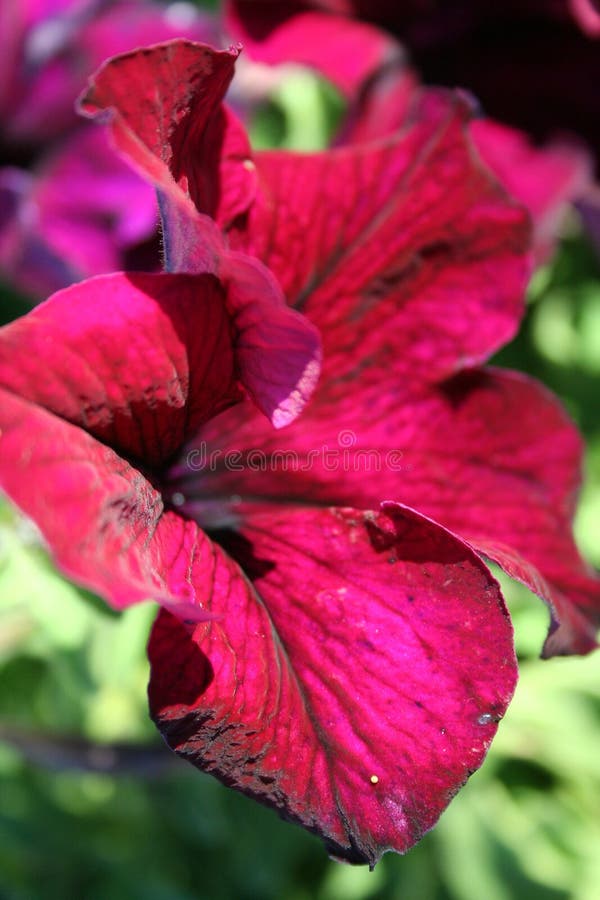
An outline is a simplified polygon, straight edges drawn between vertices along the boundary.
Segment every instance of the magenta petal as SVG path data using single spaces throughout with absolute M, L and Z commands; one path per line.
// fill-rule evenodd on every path
M 571 11 L 582 30 L 591 38 L 596 38 L 600 37 L 600 7 L 597 0 L 570 0 Z
M 582 448 L 580 435 L 556 398 L 540 384 L 519 373 L 493 369 L 463 374 L 411 408 L 412 422 L 395 436 L 402 453 L 398 498 L 416 507 L 456 532 L 543 598 L 550 606 L 552 621 L 543 655 L 585 653 L 596 647 L 596 632 L 600 624 L 600 578 L 583 561 L 573 541 L 572 523 L 581 475 Z
M 470 127 L 470 133 L 482 158 L 511 196 L 526 207 L 532 218 L 534 229 L 533 237 L 536 262 L 542 263 L 553 250 L 567 205 L 582 195 L 590 186 L 593 166 L 589 153 L 573 140 L 552 141 L 539 147 L 534 146 L 525 133 L 486 118 L 474 120 Z M 406 125 L 410 120 L 412 107 L 417 103 L 420 90 L 411 71 L 403 65 L 381 70 L 357 97 L 340 136 L 344 142 L 358 143 L 383 137 Z
M 428 93 L 411 127 L 375 144 L 341 148 L 326 153 L 307 155 L 273 152 L 255 155 L 261 190 L 249 213 L 247 226 L 230 233 L 235 247 L 258 257 L 274 272 L 290 302 L 300 308 L 322 332 L 324 347 L 324 380 L 331 377 L 344 391 L 344 380 L 359 368 L 364 379 L 376 379 L 381 369 L 392 371 L 398 383 L 407 388 L 424 380 L 433 381 L 486 358 L 514 334 L 521 316 L 524 289 L 529 272 L 528 225 L 524 211 L 510 202 L 475 156 L 467 132 L 468 109 L 460 97 L 439 93 Z
M 220 617 L 193 630 L 164 614 L 155 624 L 149 647 L 152 670 L 149 692 L 152 715 L 172 748 L 190 761 L 322 836 L 332 854 L 353 862 L 375 864 L 385 850 L 406 851 L 433 825 L 453 795 L 482 761 L 517 681 L 511 627 L 498 587 L 483 564 L 467 546 L 414 511 L 388 503 L 380 514 L 345 509 L 257 511 L 229 548 L 251 575 L 254 587 L 215 595 L 210 611 Z
M 163 498 L 155 485 L 160 483 L 164 464 L 203 422 L 238 399 L 229 321 L 219 283 L 211 276 L 119 274 L 100 277 L 60 292 L 24 317 L 0 330 L 0 488 L 38 525 L 60 568 L 79 583 L 96 591 L 118 608 L 150 597 L 191 619 L 206 616 L 206 596 L 242 575 L 194 524 L 163 510 Z
M 314 391 L 320 374 L 321 344 L 319 332 L 306 318 L 288 306 L 281 289 L 272 275 L 259 261 L 243 254 L 229 252 L 222 234 L 211 219 L 185 207 L 165 196 L 160 196 L 160 202 L 163 225 L 165 257 L 170 270 L 190 273 L 215 272 L 225 287 L 225 302 L 232 319 L 236 363 L 241 381 L 256 406 L 278 428 L 287 425 L 298 416 Z
M 236 357 L 241 380 L 256 404 L 278 427 L 287 424 L 300 412 L 314 388 L 319 373 L 320 345 L 317 329 L 289 308 L 274 278 L 257 261 L 229 251 L 219 226 L 225 226 L 247 208 L 256 189 L 256 173 L 245 132 L 231 113 L 220 104 L 232 74 L 237 51 L 219 52 L 202 45 L 176 41 L 113 59 L 99 69 L 80 105 L 89 116 L 108 110 L 116 144 L 159 189 L 167 268 L 172 272 L 214 273 L 227 284 L 227 304 L 234 320 Z
M 63 290 L 27 315 L 0 330 L 0 386 L 83 428 L 133 459 L 142 459 L 147 466 L 164 462 L 208 419 L 238 399 L 234 373 L 230 329 L 220 284 L 213 276 L 116 274 L 98 277 Z

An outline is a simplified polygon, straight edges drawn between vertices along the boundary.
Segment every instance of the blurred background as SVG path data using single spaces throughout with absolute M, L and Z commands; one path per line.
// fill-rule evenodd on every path
M 79 897 L 91 900 L 192 900 L 198 898 L 245 900 L 483 900 L 599 900 L 600 887 L 600 652 L 586 658 L 538 660 L 548 615 L 541 602 L 507 579 L 502 579 L 514 622 L 522 680 L 484 766 L 458 795 L 433 831 L 406 857 L 387 855 L 373 872 L 329 862 L 318 840 L 208 778 L 168 752 L 147 716 L 145 643 L 155 610 L 149 603 L 116 615 L 96 598 L 69 584 L 54 571 L 31 526 L 4 503 L 0 507 L 0 900 Z M 536 375 L 559 395 L 582 430 L 588 444 L 585 479 L 576 525 L 577 539 L 588 560 L 600 567 L 600 259 L 574 207 L 563 220 L 558 250 L 532 279 L 526 320 L 519 336 L 495 361 Z M 326 147 L 343 111 L 342 100 L 330 86 L 309 71 L 295 70 L 269 87 L 269 100 L 253 108 L 250 131 L 257 146 Z M 0 315 L 5 323 L 31 306 L 33 294 L 5 269 L 0 285 Z M 19 141 L 2 158 L 13 170 L 36 171 L 31 141 Z

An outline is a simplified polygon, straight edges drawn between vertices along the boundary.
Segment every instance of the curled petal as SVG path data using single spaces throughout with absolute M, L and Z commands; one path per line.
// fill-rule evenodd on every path
M 221 229 L 247 209 L 256 188 L 256 172 L 244 130 L 221 102 L 232 75 L 237 50 L 221 51 L 182 40 L 121 56 L 105 64 L 91 81 L 90 88 L 81 101 L 81 108 L 88 116 L 108 111 L 115 143 L 158 189 L 163 225 L 166 265 L 171 272 L 214 273 L 227 285 L 227 304 L 234 320 L 236 356 L 240 377 L 250 396 L 278 428 L 297 417 L 315 387 L 320 368 L 320 342 L 315 328 L 286 305 L 285 298 L 272 275 L 258 261 L 230 252 Z
M 236 358 L 243 384 L 256 405 L 269 419 L 277 429 L 287 425 L 299 415 L 313 393 L 319 378 L 321 363 L 321 343 L 318 331 L 306 318 L 288 306 L 278 284 L 269 271 L 256 260 L 242 254 L 231 253 L 225 258 L 220 269 L 220 276 L 226 286 L 226 301 L 233 318 L 236 335 Z
M 218 51 L 208 46 L 183 40 L 172 41 L 124 54 L 106 62 L 90 80 L 89 87 L 79 100 L 79 109 L 84 115 L 94 118 L 100 116 L 109 123 L 115 145 L 142 174 L 168 196 L 181 203 L 187 198 L 197 209 L 220 222 L 228 220 L 243 212 L 252 198 L 255 182 L 254 168 L 245 164 L 251 155 L 249 145 L 241 124 L 221 104 L 232 77 L 239 50 Z

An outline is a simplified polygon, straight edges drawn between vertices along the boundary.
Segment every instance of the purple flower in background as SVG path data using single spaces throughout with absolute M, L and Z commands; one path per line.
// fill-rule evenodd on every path
M 100 130 L 83 124 L 75 113 L 75 101 L 91 72 L 107 57 L 134 47 L 182 35 L 198 40 L 210 40 L 215 30 L 214 19 L 185 2 L 165 6 L 141 0 L 4 0 L 0 5 L 0 31 L 3 37 L 3 53 L 0 59 L 0 160 L 6 164 L 0 171 L 0 276 L 34 299 L 42 299 L 54 291 L 89 276 L 123 268 L 157 269 L 159 264 L 156 203 L 153 190 L 115 154 Z
M 115 152 L 99 129 L 84 127 L 69 135 L 39 161 L 31 171 L 10 167 L 0 170 L 0 266 L 3 275 L 21 290 L 34 297 L 44 298 L 47 294 L 91 275 L 114 271 L 125 267 L 150 271 L 159 267 L 156 194 Z

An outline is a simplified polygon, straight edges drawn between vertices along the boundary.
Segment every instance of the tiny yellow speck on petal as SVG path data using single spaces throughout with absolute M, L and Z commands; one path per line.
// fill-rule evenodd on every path
M 379 778 L 377 775 L 373 774 L 372 776 L 371 774 L 370 780 L 371 784 L 375 785 L 376 784 L 379 782 Z

